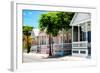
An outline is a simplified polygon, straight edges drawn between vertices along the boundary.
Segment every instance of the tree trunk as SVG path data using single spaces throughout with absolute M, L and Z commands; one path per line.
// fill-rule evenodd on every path
M 49 56 L 52 56 L 52 52 L 51 45 L 51 35 L 49 35 Z
M 51 41 L 52 43 L 51 42 L 52 46 L 52 50 L 51 51 L 53 56 L 53 46 L 54 42 L 53 41 L 53 36 Z
M 26 32 L 27 40 L 27 53 L 31 52 L 30 51 L 30 47 L 28 39 L 29 35 L 28 36 L 28 31 Z

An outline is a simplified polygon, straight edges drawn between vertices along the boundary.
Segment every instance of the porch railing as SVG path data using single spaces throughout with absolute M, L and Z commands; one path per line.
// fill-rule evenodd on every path
M 87 41 L 82 41 L 80 42 L 72 42 L 72 48 L 87 48 L 88 46 L 87 47 L 88 43 Z
M 68 50 L 72 49 L 72 43 L 61 43 L 59 44 L 52 44 L 51 47 L 53 50 Z M 45 45 L 36 45 L 31 47 L 32 50 L 39 49 L 39 50 L 44 49 L 49 49 L 49 44 Z
M 53 44 L 53 48 L 56 49 L 72 49 L 72 43 L 63 43 L 59 44 Z

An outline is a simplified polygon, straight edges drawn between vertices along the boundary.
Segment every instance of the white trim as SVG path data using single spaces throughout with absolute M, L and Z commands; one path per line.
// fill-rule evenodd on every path
M 72 43 L 73 41 L 73 33 L 74 27 L 72 25 L 72 37 L 71 35 L 72 39 Z
M 81 25 L 81 24 L 86 22 L 91 21 L 91 19 L 87 19 L 73 24 L 69 24 L 72 26 L 76 26 Z
M 16 49 L 18 45 L 17 44 L 17 30 L 16 32 L 17 28 L 16 23 L 17 23 L 16 18 L 17 18 L 16 13 L 16 3 L 12 2 L 11 3 L 11 21 L 12 19 L 11 24 L 11 33 L 12 31 L 11 36 L 11 70 L 14 71 L 17 69 L 18 62 L 17 61 L 17 54 L 18 50 Z
M 86 31 L 86 41 L 88 42 L 88 32 L 87 25 L 88 25 L 86 21 L 85 25 Z M 85 45 L 87 45 L 88 48 L 88 43 Z
M 80 42 L 80 26 L 78 24 L 78 42 Z
M 72 24 L 76 17 L 78 13 L 76 12 L 73 17 L 70 24 L 72 27 Z
M 88 49 L 72 49 L 72 56 L 76 56 L 87 57 L 88 55 Z M 81 51 L 85 51 L 87 53 L 84 54 L 80 53 Z M 73 51 L 78 51 L 78 53 L 73 53 Z
M 85 41 L 80 41 L 78 42 L 72 42 L 72 43 L 72 49 L 75 48 L 87 48 L 87 44 L 89 42 Z M 83 43 L 84 44 L 85 42 L 86 46 L 82 47 L 78 46 L 79 47 L 73 46 L 73 44 L 81 45 L 79 44 L 81 43 L 82 44 Z
M 14 24 L 14 30 L 13 28 L 14 32 L 13 36 L 14 38 L 14 45 L 12 46 L 15 46 L 11 49 L 15 49 L 11 51 L 13 51 L 12 55 L 14 55 L 12 58 L 14 62 L 11 64 L 15 67 L 12 67 L 14 71 L 17 69 L 19 70 L 17 71 L 25 71 L 30 70 L 28 71 L 33 70 L 41 70 L 39 69 L 44 70 L 48 68 L 49 69 L 53 68 L 51 69 L 62 68 L 72 67 L 75 66 L 73 67 L 80 66 L 78 67 L 83 66 L 92 65 L 96 65 L 96 52 L 95 54 L 96 48 L 93 48 L 92 51 L 92 58 L 88 60 L 87 58 L 85 61 L 74 61 L 76 62 L 70 61 L 65 62 L 67 61 L 52 62 L 47 63 L 49 62 L 47 62 L 43 63 L 45 62 L 33 63 L 22 63 L 22 47 L 21 43 L 22 45 L 22 39 L 21 41 L 22 35 L 22 10 L 24 9 L 39 10 L 44 10 L 59 11 L 63 11 L 70 12 L 68 11 L 77 12 L 90 12 L 92 16 L 91 19 L 92 17 L 92 24 L 95 24 L 96 22 L 95 15 L 96 17 L 96 9 L 87 8 L 81 7 L 83 8 L 79 7 L 71 7 L 67 6 L 69 7 L 65 6 L 67 7 L 61 6 L 56 6 L 36 5 L 32 4 L 32 2 L 28 4 L 26 3 L 25 5 L 21 4 L 15 2 L 14 5 L 14 22 L 13 26 Z M 17 11 L 17 17 L 16 14 L 16 9 Z M 17 5 L 17 10 L 16 7 L 16 3 Z M 16 67 L 17 65 L 18 67 L 18 68 Z M 15 43 L 17 42 L 18 44 Z

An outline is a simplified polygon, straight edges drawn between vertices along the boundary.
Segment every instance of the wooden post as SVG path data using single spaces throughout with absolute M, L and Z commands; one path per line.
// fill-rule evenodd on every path
M 80 41 L 80 28 L 78 24 L 78 41 L 79 43 Z M 80 43 L 78 45 L 78 47 L 80 47 Z
M 78 42 L 80 42 L 80 29 L 78 24 Z
M 72 49 L 73 47 L 73 38 L 74 40 L 73 34 L 74 26 L 72 26 Z
M 86 45 L 88 48 L 88 31 L 87 27 L 88 25 L 86 21 L 85 25 L 86 31 L 86 41 L 87 41 Z
M 85 23 L 86 31 L 86 41 L 88 41 L 88 33 L 87 26 L 87 22 Z

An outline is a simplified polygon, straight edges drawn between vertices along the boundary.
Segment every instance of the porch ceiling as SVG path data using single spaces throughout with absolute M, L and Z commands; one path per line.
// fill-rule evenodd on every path
M 70 24 L 72 26 L 76 26 L 86 22 L 91 21 L 91 14 L 89 13 L 81 13 L 77 12 L 77 14 L 76 12 Z

